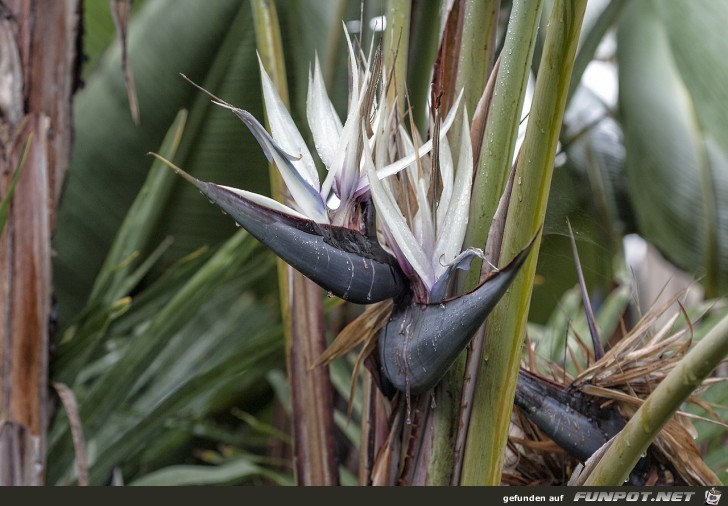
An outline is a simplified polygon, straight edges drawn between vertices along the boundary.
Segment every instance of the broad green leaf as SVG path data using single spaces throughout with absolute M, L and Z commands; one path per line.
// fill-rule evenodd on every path
M 175 163 L 203 180 L 264 194 L 269 191 L 265 157 L 251 134 L 231 115 L 213 104 L 179 76 L 181 72 L 232 104 L 262 119 L 263 110 L 250 3 L 224 0 L 203 4 L 194 0 L 157 0 L 136 5 L 130 25 L 129 54 L 139 97 L 142 125 L 136 128 L 130 120 L 117 42 L 113 42 L 102 56 L 96 57 L 114 36 L 110 17 L 99 26 L 94 26 L 93 60 L 84 88 L 77 94 L 74 112 L 75 141 L 72 164 L 62 202 L 54 245 L 57 252 L 54 267 L 61 328 L 83 307 L 108 248 L 125 213 L 145 179 L 149 164 L 146 153 L 157 148 L 175 113 L 182 108 L 190 109 L 189 121 Z M 329 0 L 284 1 L 286 8 L 281 10 L 285 47 L 295 70 L 292 74 L 293 117 L 299 127 L 305 129 L 305 102 L 309 64 L 318 50 L 326 82 L 335 81 L 333 100 L 338 110 L 345 110 L 346 72 L 334 72 L 334 66 L 345 59 L 341 15 L 359 19 L 358 4 L 341 0 L 333 7 Z M 175 240 L 161 263 L 166 264 L 202 246 L 219 243 L 234 232 L 232 220 L 225 218 L 192 188 L 177 183 L 157 233 L 159 237 L 172 236 Z M 89 19 L 108 15 L 89 4 Z
M 131 122 L 120 63 L 118 43 L 112 45 L 75 99 L 74 110 L 75 141 L 71 167 L 59 214 L 54 243 L 57 252 L 54 268 L 61 323 L 66 323 L 84 304 L 96 275 L 122 219 L 146 177 L 150 162 L 145 153 L 158 148 L 165 132 L 179 109 L 190 108 L 188 128 L 177 159 L 190 169 L 221 183 L 233 183 L 241 173 L 241 164 L 230 160 L 247 160 L 254 166 L 264 166 L 264 159 L 254 142 L 238 142 L 246 133 L 235 120 L 199 96 L 192 86 L 178 76 L 182 72 L 233 102 L 247 107 L 256 115 L 260 110 L 258 77 L 254 74 L 255 60 L 251 31 L 249 6 L 233 0 L 223 0 L 204 5 L 192 0 L 159 0 L 145 3 L 131 20 L 129 38 L 129 54 L 137 87 L 142 123 L 138 128 Z M 231 220 L 222 220 L 219 213 L 195 192 L 188 205 L 178 205 L 186 190 L 178 184 L 159 236 L 172 235 L 176 238 L 170 254 L 178 256 L 208 242 L 218 242 L 234 230 Z M 256 89 L 256 100 L 247 105 L 243 98 L 248 88 Z M 265 189 L 265 170 L 261 173 L 256 189 Z M 180 221 L 187 223 L 185 227 L 175 226 Z
M 627 173 L 632 201 L 641 234 L 656 245 L 665 256 L 681 268 L 701 277 L 709 296 L 728 293 L 728 190 L 728 92 L 723 84 L 728 78 L 728 65 L 725 60 L 728 44 L 719 20 L 728 18 L 728 3 L 700 0 L 690 3 L 689 7 L 654 1 L 632 2 L 623 16 L 618 35 L 620 105 L 627 151 Z

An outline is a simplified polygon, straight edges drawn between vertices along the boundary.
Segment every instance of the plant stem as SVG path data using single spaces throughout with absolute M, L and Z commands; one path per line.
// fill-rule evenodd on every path
M 629 421 L 622 431 L 616 436 L 587 479 L 585 485 L 621 486 L 637 462 L 679 407 L 728 354 L 728 316 L 724 316 L 676 366 L 657 387 Z
M 507 263 L 531 238 L 543 225 L 553 170 L 553 164 L 582 22 L 587 0 L 557 0 L 551 15 L 523 149 L 516 167 L 515 183 L 509 207 L 500 260 Z M 500 483 L 504 456 L 519 366 L 540 242 L 540 237 L 533 246 L 536 253 L 531 254 L 508 293 L 490 316 L 483 354 L 481 372 L 478 377 L 472 417 L 466 442 L 461 485 L 496 485 Z
M 279 259 L 278 271 L 288 373 L 291 391 L 294 445 L 294 462 L 297 482 L 302 485 L 335 485 L 339 482 L 334 443 L 333 392 L 327 365 L 323 365 L 310 369 L 310 365 L 323 353 L 326 345 L 324 327 L 322 293 L 319 287 Z M 289 102 L 280 30 L 274 1 L 266 0 L 253 0 L 252 5 L 259 55 L 281 98 L 287 106 Z M 279 200 L 286 200 L 281 178 L 276 169 L 270 166 L 272 195 Z
M 520 120 L 538 28 L 542 1 L 538 0 L 536 4 L 532 1 L 516 0 L 513 4 L 508 32 L 502 52 L 502 60 L 486 125 L 473 189 L 468 230 L 465 240 L 465 245 L 480 248 L 484 247 L 492 219 L 509 175 L 512 163 Z M 468 286 L 475 286 L 480 279 L 479 259 L 473 264 Z
M 510 171 L 529 72 L 542 2 L 534 5 L 530 2 L 516 1 L 512 7 L 508 33 L 502 52 L 495 87 L 483 137 L 470 212 L 468 232 L 465 239 L 466 245 L 484 248 L 493 217 L 506 184 Z M 458 431 L 456 441 L 456 461 L 453 466 L 452 484 L 459 483 L 461 477 L 465 442 L 471 421 L 476 379 L 480 368 L 485 329 L 481 328 L 474 338 L 465 363 L 465 380 L 460 409 Z M 480 260 L 472 266 L 469 276 L 463 276 L 462 291 L 477 285 L 481 276 Z M 501 245 L 491 245 L 495 251 L 500 251 Z M 491 262 L 498 263 L 500 258 L 491 258 Z
M 490 70 L 494 67 L 495 41 L 500 0 L 468 0 L 464 6 L 462 35 L 458 58 L 458 66 L 455 81 L 455 88 L 451 93 L 454 98 L 463 90 L 463 103 L 467 110 L 470 119 L 485 88 Z M 449 141 L 454 159 L 457 159 L 460 144 L 461 128 L 460 122 L 455 122 L 450 132 Z

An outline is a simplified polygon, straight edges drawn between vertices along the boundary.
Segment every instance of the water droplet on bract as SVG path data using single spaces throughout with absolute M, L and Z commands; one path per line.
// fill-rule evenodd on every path
M 235 221 L 235 226 L 239 228 L 240 227 L 242 226 L 238 223 L 236 222 Z
M 334 294 L 330 291 L 327 292 L 327 297 L 332 298 L 334 298 Z
M 226 216 L 227 216 L 227 213 L 223 210 L 221 210 L 221 213 Z

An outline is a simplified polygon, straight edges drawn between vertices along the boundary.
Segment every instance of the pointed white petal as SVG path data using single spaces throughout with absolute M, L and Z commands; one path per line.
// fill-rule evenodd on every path
M 365 139 L 363 151 L 366 171 L 370 179 L 370 191 L 379 216 L 387 227 L 396 244 L 429 291 L 434 282 L 434 274 L 431 269 L 429 258 L 419 244 L 410 230 L 405 219 L 395 201 L 387 185 L 378 179 L 368 144 Z
M 393 175 L 399 172 L 410 164 L 415 160 L 415 153 L 411 155 L 403 158 L 389 165 L 377 170 L 377 174 L 380 179 Z M 441 138 L 447 134 L 455 119 L 457 110 L 463 93 L 461 92 L 445 120 L 440 129 L 440 136 Z M 418 156 L 423 157 L 432 150 L 432 140 L 430 139 L 421 146 L 418 151 Z
M 319 223 L 329 223 L 326 207 L 320 193 L 306 181 L 293 165 L 289 154 L 284 151 L 274 141 L 262 125 L 247 111 L 219 102 L 213 102 L 218 105 L 230 109 L 251 131 L 262 148 L 269 161 L 275 163 L 298 209 L 311 219 Z
M 299 131 L 277 92 L 271 80 L 259 59 L 262 87 L 266 111 L 273 138 L 282 149 L 297 158 L 292 161 L 292 165 L 309 185 L 318 190 L 320 186 L 318 174 L 312 156 Z
M 450 201 L 453 189 L 454 169 L 451 151 L 447 137 L 443 137 L 440 141 L 439 147 L 440 149 L 440 158 L 439 163 L 442 188 L 437 210 L 437 230 L 439 234 L 442 229 Z
M 349 114 L 352 108 L 358 108 L 359 100 L 359 91 L 360 93 L 359 82 L 360 76 L 355 52 L 347 29 L 344 22 L 344 30 L 349 53 L 350 75 L 349 106 Z
M 317 152 L 327 169 L 332 165 L 343 128 L 342 124 L 327 94 L 318 58 L 316 55 L 313 78 L 309 72 L 309 82 L 307 100 L 307 116 Z
M 358 166 L 356 162 L 356 155 L 358 151 L 357 143 L 359 139 L 359 111 L 357 107 L 350 112 L 345 124 L 336 149 L 335 155 L 326 178 L 321 188 L 321 193 L 325 195 L 329 192 L 335 179 L 337 182 L 337 189 L 339 198 L 343 201 L 347 200 L 353 192 L 358 180 Z M 348 166 L 353 165 L 353 169 Z
M 427 255 L 432 256 L 435 240 L 435 232 L 433 226 L 431 210 L 426 194 L 425 182 L 420 176 L 416 161 L 408 166 L 408 175 L 414 184 L 415 194 L 418 207 L 418 210 L 413 221 L 413 230 L 418 241 Z M 406 156 L 415 153 L 415 148 L 404 127 L 400 125 L 399 130 Z
M 443 226 L 439 232 L 435 248 L 435 270 L 440 276 L 445 269 L 441 263 L 450 264 L 457 256 L 461 250 L 468 222 L 472 184 L 473 166 L 473 159 L 469 125 L 465 109 L 463 115 L 463 126 L 461 132 L 461 143 L 457 170 L 451 199 Z
M 295 210 L 277 201 L 266 196 L 236 188 L 220 185 L 222 187 L 247 199 L 272 210 L 288 214 L 300 219 L 309 220 L 309 218 Z

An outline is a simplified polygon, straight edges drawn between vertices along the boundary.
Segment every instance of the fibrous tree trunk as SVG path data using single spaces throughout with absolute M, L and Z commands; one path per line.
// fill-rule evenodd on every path
M 62 182 L 70 160 L 71 137 L 71 98 L 76 84 L 81 0 L 0 0 L 0 199 L 6 196 L 26 141 L 32 136 L 30 148 L 14 193 L 5 225 L 0 238 L 0 485 L 38 485 L 43 483 L 47 409 L 49 336 L 52 306 L 51 239 Z

